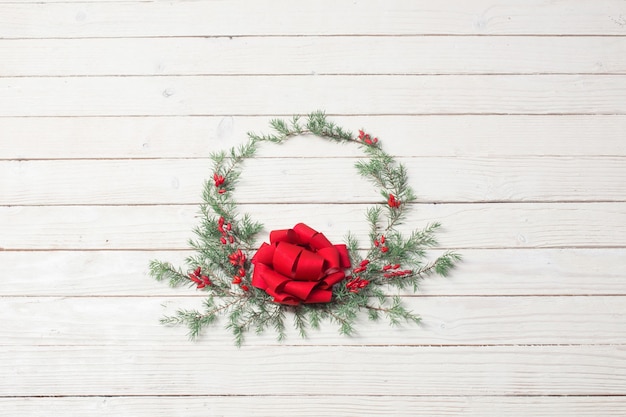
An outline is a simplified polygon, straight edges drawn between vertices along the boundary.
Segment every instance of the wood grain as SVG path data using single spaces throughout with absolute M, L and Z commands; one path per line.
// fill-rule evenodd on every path
M 419 196 L 419 202 L 533 202 L 626 201 L 626 159 L 619 157 L 578 158 L 562 157 L 522 158 L 413 158 L 397 158 L 410 172 L 410 184 Z M 204 182 L 211 177 L 211 161 L 204 159 L 163 159 L 155 160 L 4 161 L 0 161 L 0 205 L 129 204 L 199 204 Z M 298 158 L 275 158 L 248 160 L 236 191 L 237 200 L 241 203 L 262 203 L 278 201 L 285 203 L 381 203 L 382 197 L 370 183 L 359 176 L 354 166 L 356 158 L 331 158 L 303 159 L 304 153 Z
M 373 0 L 360 2 L 324 0 L 307 4 L 295 4 L 287 0 L 274 1 L 266 0 L 251 3 L 243 0 L 224 2 L 202 1 L 105 2 L 15 3 L 0 4 L 0 38 L 117 37 L 180 36 L 334 35 L 357 34 L 380 35 L 469 34 L 489 35 L 522 34 L 566 35 L 576 34 L 623 35 L 626 30 L 623 23 L 624 5 L 620 0 L 600 0 L 592 2 L 581 0 L 568 1 L 567 6 L 545 0 L 497 2 L 493 0 L 453 1 L 437 4 L 427 0 L 401 0 L 385 5 Z
M 626 37 L 534 37 L 516 36 L 494 37 L 438 36 L 427 37 L 419 36 L 342 36 L 338 37 L 222 37 L 66 39 L 0 39 L 0 54 L 3 58 L 0 76 L 98 76 L 141 75 L 292 74 L 464 74 L 609 73 L 613 74 L 626 73 Z M 367 49 L 368 54 L 353 54 Z
M 14 416 L 287 416 L 621 416 L 626 414 L 626 280 L 626 171 L 626 3 L 622 0 L 448 0 L 271 1 L 159 0 L 0 0 L 0 337 L 0 414 Z M 325 109 L 335 122 L 354 131 L 364 127 L 383 141 L 385 149 L 406 163 L 419 198 L 403 231 L 441 220 L 440 244 L 429 256 L 456 247 L 465 259 L 450 277 L 426 279 L 417 294 L 400 294 L 423 319 L 422 327 L 398 327 L 360 321 L 358 338 L 343 338 L 329 324 L 303 341 L 291 330 L 286 344 L 276 344 L 273 334 L 251 337 L 242 349 L 233 348 L 230 334 L 218 324 L 196 343 L 186 341 L 186 329 L 159 326 L 159 317 L 178 308 L 199 306 L 203 294 L 191 288 L 170 288 L 146 275 L 150 258 L 183 262 L 197 218 L 201 182 L 210 175 L 209 153 L 242 143 L 247 131 L 265 132 L 270 118 Z M 351 168 L 360 151 L 308 137 L 264 148 L 249 162 L 236 195 L 242 208 L 270 230 L 306 221 L 338 243 L 352 229 L 366 247 L 365 203 L 379 199 Z
M 438 235 L 441 248 L 478 248 L 603 247 L 626 247 L 626 205 L 622 203 L 586 203 L 476 204 L 417 205 L 415 214 L 410 215 L 405 229 L 422 228 L 433 221 L 441 221 L 444 227 Z M 188 249 L 187 240 L 194 237 L 192 229 L 199 224 L 197 206 L 26 206 L 0 207 L 0 228 L 5 232 L 0 238 L 0 247 L 4 250 L 47 250 L 142 249 L 161 250 Z M 367 224 L 363 219 L 367 205 L 306 205 L 262 204 L 241 206 L 241 211 L 251 213 L 254 219 L 263 223 L 266 231 L 290 227 L 302 221 L 323 232 L 332 241 L 341 242 L 349 230 L 362 242 L 367 241 Z
M 363 127 L 381 138 L 385 150 L 396 156 L 457 156 L 461 157 L 540 156 L 626 156 L 626 116 L 619 115 L 505 116 L 438 116 L 373 116 L 329 116 L 331 120 L 354 132 Z M 13 139 L 0 141 L 0 159 L 99 158 L 163 158 L 208 157 L 210 153 L 243 143 L 247 132 L 269 132 L 269 119 L 273 116 L 175 117 L 46 117 L 42 118 L 0 117 L 0 135 Z M 284 157 L 303 156 L 303 144 L 315 144 L 306 148 L 307 157 L 358 155 L 357 147 L 343 147 L 312 137 L 293 139 L 280 146 L 260 146 L 259 157 Z
M 553 295 L 626 295 L 623 272 L 626 268 L 626 249 L 462 249 L 463 261 L 448 278 L 428 278 L 422 282 L 419 294 L 430 296 L 468 296 L 477 295 L 504 296 Z M 3 267 L 3 284 L 0 288 L 0 296 L 53 296 L 149 296 L 172 297 L 189 295 L 188 290 L 178 288 L 174 289 L 147 276 L 149 260 L 156 259 L 171 262 L 184 268 L 184 259 L 192 253 L 188 251 L 121 251 L 0 251 L 0 263 Z M 428 257 L 434 257 L 438 252 L 434 251 Z
M 291 315 L 287 314 L 287 343 L 291 345 L 448 345 L 494 345 L 527 344 L 626 345 L 626 313 L 623 308 L 626 296 L 573 296 L 527 297 L 404 297 L 403 304 L 423 318 L 420 326 L 404 325 L 394 328 L 389 326 L 383 318 L 379 323 L 368 322 L 365 311 L 356 323 L 357 335 L 351 338 L 339 335 L 336 324 L 324 322 L 321 330 L 310 330 L 308 339 L 302 339 L 292 327 Z M 0 314 L 4 319 L 0 324 L 0 333 L 12 336 L 3 339 L 1 344 L 7 346 L 55 345 L 98 346 L 106 345 L 143 346 L 177 345 L 186 346 L 191 342 L 186 340 L 187 329 L 183 326 L 171 328 L 160 325 L 159 318 L 174 314 L 179 309 L 190 309 L 202 311 L 203 294 L 193 289 L 179 289 L 178 294 L 187 297 L 122 297 L 65 298 L 43 297 L 4 297 L 0 308 Z M 232 333 L 223 329 L 226 321 L 222 321 L 204 331 L 198 345 L 211 348 L 232 343 Z M 260 336 L 251 333 L 246 339 L 246 345 L 279 345 L 272 330 Z
M 434 76 L 353 76 L 329 75 L 325 76 L 212 76 L 98 77 L 48 77 L 30 78 L 10 77 L 0 78 L 0 114 L 7 116 L 93 116 L 262 115 L 304 113 L 312 112 L 312 104 L 333 114 L 598 114 L 626 114 L 626 84 L 622 75 L 582 75 L 504 76 L 500 75 Z M 243 92 L 234 95 L 233 91 Z
M 308 395 L 333 396 L 347 391 L 375 397 L 382 392 L 391 392 L 397 396 L 408 396 L 570 395 L 620 395 L 626 387 L 626 353 L 623 346 L 557 346 L 457 347 L 359 346 L 243 347 L 239 350 L 228 344 L 208 348 L 206 344 L 190 344 L 186 346 L 155 345 L 148 348 L 139 346 L 0 346 L 0 353 L 4 359 L 0 364 L 1 374 L 9 376 L 0 380 L 0 396 L 107 395 L 185 395 L 192 391 L 194 395 L 256 395 L 265 397 L 288 393 L 293 396 Z
M 517 417 L 523 408 L 525 417 L 559 417 L 565 415 L 572 417 L 588 417 L 597 412 L 600 406 L 604 417 L 622 417 L 626 412 L 626 404 L 621 396 L 550 396 L 444 396 L 377 396 L 355 395 L 349 392 L 343 395 L 329 396 L 306 395 L 302 396 L 280 395 L 270 397 L 217 395 L 200 396 L 196 395 L 186 396 L 108 397 L 0 398 L 0 407 L 11 412 L 14 417 L 65 417 L 68 412 L 88 414 L 94 417 L 101 417 L 113 415 L 120 417 L 132 417 L 145 413 L 153 417 L 170 417 L 184 410 L 186 417 L 203 417 L 209 414 L 224 416 L 257 415 L 275 415 L 279 406 L 282 413 L 307 417 L 317 417 L 321 415 L 331 415 L 336 417 L 385 415 L 392 412 L 394 416 L 418 417 L 447 416 L 496 417 Z

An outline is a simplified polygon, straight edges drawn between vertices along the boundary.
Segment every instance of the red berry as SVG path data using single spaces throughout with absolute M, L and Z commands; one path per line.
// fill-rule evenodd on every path
M 388 200 L 388 205 L 392 208 L 396 208 L 400 207 L 401 203 L 400 200 L 396 199 L 396 197 L 392 194 L 390 194 Z
M 223 176 L 219 175 L 216 173 L 214 173 L 213 180 L 214 178 L 214 183 L 215 187 L 219 187 L 220 186 L 225 182 L 225 178 Z

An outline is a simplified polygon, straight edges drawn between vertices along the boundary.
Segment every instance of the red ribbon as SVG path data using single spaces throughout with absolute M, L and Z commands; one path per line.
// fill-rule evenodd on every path
M 274 302 L 291 305 L 297 305 L 301 303 L 326 303 L 331 301 L 332 295 L 332 286 L 345 278 L 345 274 L 343 270 L 350 267 L 350 262 L 347 248 L 344 244 L 333 245 L 323 234 L 316 231 L 303 223 L 299 223 L 292 229 L 270 231 L 270 244 L 263 243 L 254 256 L 251 262 L 255 265 L 252 280 L 252 285 L 265 291 L 274 298 Z

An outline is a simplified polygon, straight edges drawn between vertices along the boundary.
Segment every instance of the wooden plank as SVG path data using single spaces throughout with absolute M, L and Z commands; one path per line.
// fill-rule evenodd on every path
M 507 202 L 626 201 L 626 163 L 624 158 L 607 157 L 477 158 L 414 158 L 397 158 L 410 172 L 409 183 L 418 194 L 420 202 Z M 211 177 L 211 160 L 193 159 L 127 160 L 108 160 L 0 161 L 0 205 L 112 204 L 199 204 L 204 181 Z M 325 158 L 312 159 L 294 158 L 247 159 L 235 196 L 240 203 L 265 203 L 269 202 L 292 203 L 368 203 L 381 202 L 382 198 L 376 189 L 366 180 L 359 176 L 354 166 L 355 158 Z M 305 140 L 300 141 L 302 156 L 306 155 L 308 150 Z
M 622 417 L 626 412 L 626 403 L 621 396 L 566 397 L 488 396 L 448 396 L 444 397 L 376 395 L 368 396 L 347 393 L 333 396 L 293 396 L 289 395 L 267 396 L 187 396 L 110 397 L 0 398 L 0 407 L 13 417 L 65 417 L 68 413 L 89 415 L 93 417 L 107 417 L 113 415 L 120 417 L 135 417 L 141 415 L 156 417 L 170 417 L 184 411 L 186 417 L 204 417 L 208 415 L 230 416 L 257 415 L 318 417 L 322 415 L 331 415 L 337 417 L 387 415 L 392 412 L 394 416 L 418 417 L 447 416 L 500 417 L 517 417 L 523 408 L 525 417 L 587 417 L 599 412 L 604 416 Z
M 417 205 L 407 220 L 404 230 L 424 227 L 428 222 L 441 221 L 444 227 L 438 235 L 441 248 L 474 248 L 607 247 L 626 247 L 626 205 L 622 203 L 541 203 L 478 204 Z M 0 207 L 0 249 L 5 250 L 49 250 L 140 249 L 162 250 L 189 249 L 186 242 L 193 237 L 192 229 L 199 223 L 197 206 L 26 206 Z M 263 223 L 266 231 L 286 228 L 303 221 L 323 233 L 330 239 L 339 243 L 349 230 L 363 243 L 367 241 L 368 226 L 364 219 L 366 205 L 316 205 L 263 204 L 241 206 L 241 213 L 253 213 L 253 218 Z
M 464 36 L 406 37 L 343 36 L 339 37 L 178 38 L 34 39 L 0 39 L 0 54 L 3 58 L 0 76 L 100 76 L 136 75 L 303 74 L 463 74 L 612 73 L 626 73 L 626 37 L 468 37 Z M 368 54 L 354 54 L 363 50 L 368 50 Z
M 0 286 L 0 408 L 8 415 L 323 415 L 520 415 L 626 415 L 626 287 L 624 282 L 626 206 L 622 161 L 626 153 L 625 73 L 626 5 L 621 0 L 555 2 L 548 0 L 450 1 L 442 6 L 419 0 L 296 3 L 259 1 L 0 1 L 0 78 L 0 99 L 0 159 L 48 159 L 35 162 L 4 161 L 0 169 L 0 268 L 4 285 Z M 201 302 L 201 293 L 191 289 L 170 289 L 146 276 L 148 258 L 181 259 L 197 215 L 197 185 L 204 177 L 207 152 L 241 142 L 244 130 L 264 131 L 269 115 L 310 111 L 313 102 L 359 127 L 374 128 L 395 155 L 410 157 L 420 198 L 451 195 L 473 204 L 418 204 L 408 228 L 442 220 L 441 246 L 460 248 L 466 259 L 462 270 L 448 278 L 427 280 L 420 295 L 405 300 L 424 317 L 424 326 L 394 329 L 370 323 L 360 326 L 362 337 L 344 340 L 331 325 L 304 342 L 290 333 L 287 345 L 276 345 L 271 334 L 256 338 L 238 351 L 221 325 L 196 344 L 185 341 L 185 329 L 159 326 L 161 313 Z M 242 205 L 271 230 L 305 220 L 337 241 L 351 228 L 364 238 L 363 203 L 369 199 L 361 181 L 346 194 L 303 192 L 304 199 L 338 204 Z M 269 162 L 284 162 L 288 174 L 298 162 L 308 171 L 358 155 L 352 150 L 319 146 L 301 160 L 303 145 L 268 148 L 248 175 L 266 174 Z M 288 202 L 269 193 L 250 192 L 246 177 L 238 190 L 251 204 L 255 195 Z M 285 193 L 292 179 L 277 186 Z
M 324 0 L 314 3 L 296 5 L 288 0 L 247 2 L 243 0 L 224 2 L 203 1 L 185 2 L 144 2 L 16 3 L 0 4 L 0 38 L 184 36 L 318 35 L 368 34 L 372 35 L 409 34 L 578 34 L 623 35 L 625 6 L 618 0 L 602 0 L 591 2 L 580 0 L 570 1 L 565 5 L 544 0 L 496 2 L 492 0 L 478 0 L 470 2 L 459 0 L 438 4 L 425 0 L 401 0 L 383 5 L 373 0 L 362 2 Z
M 623 273 L 626 268 L 626 249 L 504 249 L 480 250 L 462 249 L 463 260 L 458 269 L 448 278 L 430 278 L 422 281 L 420 294 L 429 296 L 486 295 L 626 295 Z M 157 296 L 172 297 L 187 294 L 187 290 L 173 289 L 148 277 L 148 264 L 151 259 L 165 260 L 184 267 L 184 260 L 190 251 L 55 251 L 42 252 L 0 251 L 4 285 L 0 289 L 0 296 Z
M 207 347 L 204 343 L 190 344 L 183 346 L 154 345 L 150 347 L 108 346 L 102 347 L 80 346 L 22 346 L 0 347 L 3 360 L 0 369 L 5 377 L 0 382 L 0 395 L 7 396 L 65 395 L 175 395 L 191 393 L 195 395 L 318 395 L 331 396 L 346 392 L 346 381 L 350 381 L 349 392 L 367 396 L 390 392 L 398 396 L 521 395 L 621 395 L 626 389 L 626 352 L 623 346 L 426 347 L 387 346 L 378 348 L 370 346 L 337 347 L 313 346 L 273 348 L 263 347 L 245 347 L 237 349 L 229 345 Z
M 531 116 L 517 115 L 493 116 L 456 115 L 452 116 L 429 115 L 425 116 L 345 116 L 328 118 L 354 132 L 364 127 L 382 139 L 385 150 L 397 156 L 475 156 L 479 157 L 520 156 L 626 156 L 626 116 L 619 115 Z M 32 118 L 10 117 L 0 118 L 0 136 L 14 139 L 0 142 L 0 159 L 77 158 L 139 158 L 208 157 L 210 152 L 241 144 L 249 131 L 269 132 L 269 117 L 241 116 L 201 117 L 154 117 L 128 118 L 68 117 Z M 281 146 L 260 146 L 259 156 L 289 157 L 302 155 L 302 141 L 316 144 L 307 148 L 307 157 L 358 155 L 358 147 L 343 147 L 307 136 L 306 139 L 295 138 Z
M 626 296 L 576 296 L 528 297 L 404 297 L 404 305 L 422 317 L 420 326 L 411 325 L 391 327 L 382 319 L 379 323 L 368 322 L 364 311 L 356 325 L 357 335 L 350 338 L 338 335 L 337 325 L 327 322 L 323 323 L 320 330 L 310 330 L 308 339 L 302 339 L 292 327 L 291 315 L 287 314 L 287 343 L 291 345 L 442 345 L 577 344 L 626 344 Z M 179 294 L 188 297 L 72 297 L 68 298 L 38 297 L 4 297 L 0 306 L 0 334 L 4 335 L 0 344 L 22 346 L 43 344 L 50 345 L 148 345 L 179 344 L 185 346 L 189 343 L 186 337 L 187 329 L 183 326 L 173 328 L 160 325 L 159 319 L 182 308 L 203 311 L 202 292 L 191 288 L 178 290 Z M 211 345 L 231 343 L 232 333 L 222 328 L 226 320 L 220 320 L 216 325 L 204 331 L 201 340 Z M 246 343 L 252 345 L 276 345 L 276 334 L 271 330 L 258 337 L 253 331 L 246 339 Z
M 246 114 L 261 115 L 307 113 L 312 111 L 311 102 L 333 114 L 584 114 L 626 114 L 626 83 L 621 75 L 534 75 L 400 76 L 371 76 L 313 76 L 187 76 L 127 77 L 12 77 L 0 78 L 0 113 L 4 116 L 106 116 L 239 115 Z

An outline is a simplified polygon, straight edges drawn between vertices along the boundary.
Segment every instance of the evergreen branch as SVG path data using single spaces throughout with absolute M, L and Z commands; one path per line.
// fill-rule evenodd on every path
M 326 309 L 325 312 L 331 317 L 340 325 L 339 332 L 340 334 L 348 336 L 352 335 L 354 332 L 353 324 L 348 320 L 340 316 L 336 313 L 330 309 Z
M 301 338 L 306 338 L 307 336 L 307 323 L 306 316 L 301 309 L 296 308 L 294 311 L 294 326 L 298 331 Z
M 307 328 L 319 329 L 322 320 L 329 320 L 338 325 L 340 334 L 351 335 L 355 332 L 354 324 L 360 312 L 366 311 L 369 320 L 377 320 L 384 314 L 392 326 L 405 322 L 419 323 L 420 317 L 404 308 L 399 297 L 389 298 L 381 289 L 384 284 L 399 287 L 413 285 L 416 291 L 419 279 L 432 274 L 447 275 L 461 257 L 456 253 L 448 252 L 426 265 L 422 265 L 425 248 L 436 245 L 435 234 L 440 225 L 434 223 L 405 237 L 395 229 L 405 218 L 410 203 L 415 201 L 415 195 L 409 184 L 406 168 L 380 147 L 378 140 L 360 130 L 358 137 L 327 119 L 324 112 L 316 111 L 303 118 L 295 116 L 290 120 L 274 119 L 270 121 L 271 134 L 248 133 L 248 141 L 227 151 L 214 152 L 210 156 L 213 163 L 213 177 L 204 183 L 200 208 L 200 225 L 194 229 L 196 239 L 189 242 L 196 254 L 186 259 L 190 272 L 186 273 L 167 262 L 151 261 L 150 274 L 157 280 L 168 280 L 170 285 L 195 284 L 207 292 L 204 314 L 191 310 L 178 310 L 174 316 L 162 318 L 163 324 L 186 324 L 191 338 L 196 338 L 204 327 L 211 325 L 221 316 L 228 315 L 226 328 L 231 331 L 237 347 L 243 343 L 245 333 L 253 329 L 259 334 L 271 327 L 276 332 L 279 342 L 286 337 L 285 320 L 287 312 L 292 315 L 293 325 L 302 337 L 307 337 Z M 240 215 L 232 193 L 241 174 L 241 164 L 247 159 L 255 156 L 260 142 L 281 144 L 293 136 L 315 135 L 337 143 L 356 143 L 364 152 L 368 159 L 356 161 L 356 171 L 375 186 L 385 202 L 367 209 L 366 214 L 371 244 L 365 259 L 361 259 L 356 239 L 349 232 L 345 239 L 353 269 L 353 275 L 334 286 L 332 302 L 325 304 L 302 304 L 294 307 L 275 303 L 265 291 L 252 287 L 251 262 L 257 234 L 263 229 L 263 224 L 252 220 L 249 214 Z M 399 273 L 395 275 L 383 273 L 390 268 Z M 377 306 L 370 304 L 374 300 L 379 301 Z
M 159 260 L 152 260 L 149 265 L 149 269 L 150 275 L 158 281 L 168 280 L 171 287 L 177 286 L 184 282 L 188 281 L 187 275 L 183 274 L 181 270 L 174 267 L 171 263 L 158 261 Z

